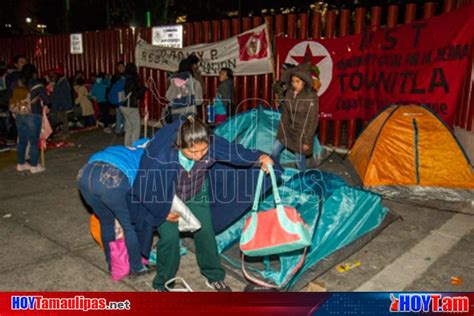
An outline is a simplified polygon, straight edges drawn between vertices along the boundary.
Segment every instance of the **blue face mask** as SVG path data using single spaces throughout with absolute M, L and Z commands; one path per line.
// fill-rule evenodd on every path
M 101 83 L 102 82 L 102 78 L 97 78 L 96 81 L 97 83 Z

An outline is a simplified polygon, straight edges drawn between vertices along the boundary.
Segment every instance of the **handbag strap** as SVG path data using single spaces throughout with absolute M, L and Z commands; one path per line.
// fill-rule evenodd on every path
M 242 271 L 246 279 L 258 285 L 263 287 L 270 288 L 279 289 L 284 287 L 299 270 L 302 266 L 305 260 L 307 252 L 308 247 L 304 248 L 304 252 L 299 261 L 285 279 L 280 286 L 266 282 L 250 275 L 245 268 L 245 263 L 244 256 L 243 252 L 241 256 L 242 260 Z
M 306 247 L 303 254 L 298 262 L 293 269 L 288 275 L 284 281 L 280 286 L 266 282 L 265 281 L 252 276 L 248 273 L 245 267 L 244 253 L 241 254 L 242 261 L 241 259 L 241 265 L 242 271 L 246 279 L 258 285 L 269 288 L 274 288 L 276 289 L 283 288 L 292 278 L 300 269 L 304 263 L 309 247 Z M 316 230 L 319 225 L 319 222 L 321 218 L 323 210 L 323 203 L 324 197 L 319 201 L 320 205 L 320 210 L 319 214 L 315 217 L 314 224 L 314 230 Z M 252 215 L 253 217 L 257 217 L 256 210 Z M 261 186 L 258 186 L 257 189 L 261 190 Z M 258 175 L 261 176 L 262 172 Z M 275 182 L 275 188 L 276 186 L 276 180 Z M 258 199 L 257 201 L 257 207 L 258 205 Z M 281 272 L 283 269 L 281 267 Z M 272 183 L 273 186 L 273 180 Z
M 267 166 L 271 180 L 272 187 L 275 204 L 276 204 L 277 208 L 282 208 L 281 199 L 280 195 L 279 195 L 277 183 L 276 178 L 274 171 L 274 170 L 271 164 L 267 163 Z M 257 212 L 263 185 L 263 181 L 265 176 L 265 171 L 261 169 L 259 175 L 257 183 L 252 210 L 253 212 Z

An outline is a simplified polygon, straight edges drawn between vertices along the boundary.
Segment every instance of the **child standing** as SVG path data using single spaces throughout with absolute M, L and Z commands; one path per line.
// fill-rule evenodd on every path
M 225 121 L 229 115 L 233 112 L 232 109 L 234 94 L 233 77 L 233 73 L 231 69 L 227 68 L 221 68 L 219 75 L 219 83 L 217 91 L 217 96 L 214 103 L 216 116 L 215 119 L 216 123 L 221 123 Z
M 313 81 L 309 65 L 304 64 L 297 67 L 289 69 L 285 77 L 288 78 L 288 89 L 283 100 L 281 100 L 281 110 L 282 114 L 276 140 L 273 147 L 271 155 L 274 160 L 279 161 L 281 152 L 285 147 L 295 153 L 297 167 L 302 171 L 306 170 L 305 158 L 312 153 L 315 134 L 319 119 L 319 101 L 317 93 L 312 89 Z
M 91 96 L 99 105 L 100 114 L 99 115 L 99 121 L 103 123 L 104 127 L 107 127 L 103 130 L 106 132 L 111 132 L 111 128 L 107 128 L 111 123 L 111 119 L 109 114 L 110 108 L 107 99 L 107 90 L 111 83 L 105 78 L 105 74 L 101 73 L 96 77 L 91 90 Z

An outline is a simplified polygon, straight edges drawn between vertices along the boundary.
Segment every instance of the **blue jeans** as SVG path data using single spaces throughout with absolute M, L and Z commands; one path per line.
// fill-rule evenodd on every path
M 78 183 L 79 189 L 85 201 L 93 210 L 100 220 L 101 232 L 101 236 L 105 252 L 106 260 L 110 268 L 110 248 L 109 243 L 115 240 L 115 217 L 118 220 L 124 230 L 125 240 L 129 257 L 130 269 L 133 273 L 139 271 L 143 268 L 138 240 L 134 227 L 131 222 L 126 196 L 129 189 L 129 181 L 125 174 L 110 164 L 98 162 L 94 162 L 86 165 L 79 171 L 78 178 Z
M 124 132 L 124 122 L 125 122 L 123 114 L 120 109 L 120 107 L 116 107 L 115 109 L 116 117 L 115 128 L 115 132 L 116 134 L 120 134 Z
M 281 153 L 285 147 L 279 140 L 276 140 L 273 146 L 271 154 L 272 159 L 278 162 L 280 161 L 280 157 Z M 305 171 L 306 169 L 306 161 L 305 163 L 306 158 L 303 154 L 295 152 L 295 161 L 297 166 L 300 171 Z
M 18 164 L 24 164 L 25 160 L 26 148 L 29 141 L 30 145 L 30 164 L 37 167 L 39 158 L 39 147 L 38 147 L 41 130 L 42 120 L 42 116 L 38 114 L 32 114 L 28 115 L 16 115 L 16 122 L 18 133 L 17 158 Z

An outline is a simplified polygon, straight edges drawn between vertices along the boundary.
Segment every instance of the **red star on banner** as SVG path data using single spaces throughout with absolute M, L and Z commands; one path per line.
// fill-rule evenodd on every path
M 316 65 L 327 56 L 322 55 L 322 56 L 313 56 L 309 43 L 306 48 L 305 52 L 303 56 L 292 56 L 294 55 L 290 56 L 300 64 L 303 64 L 309 61 L 311 64 L 311 66 L 315 66 Z

